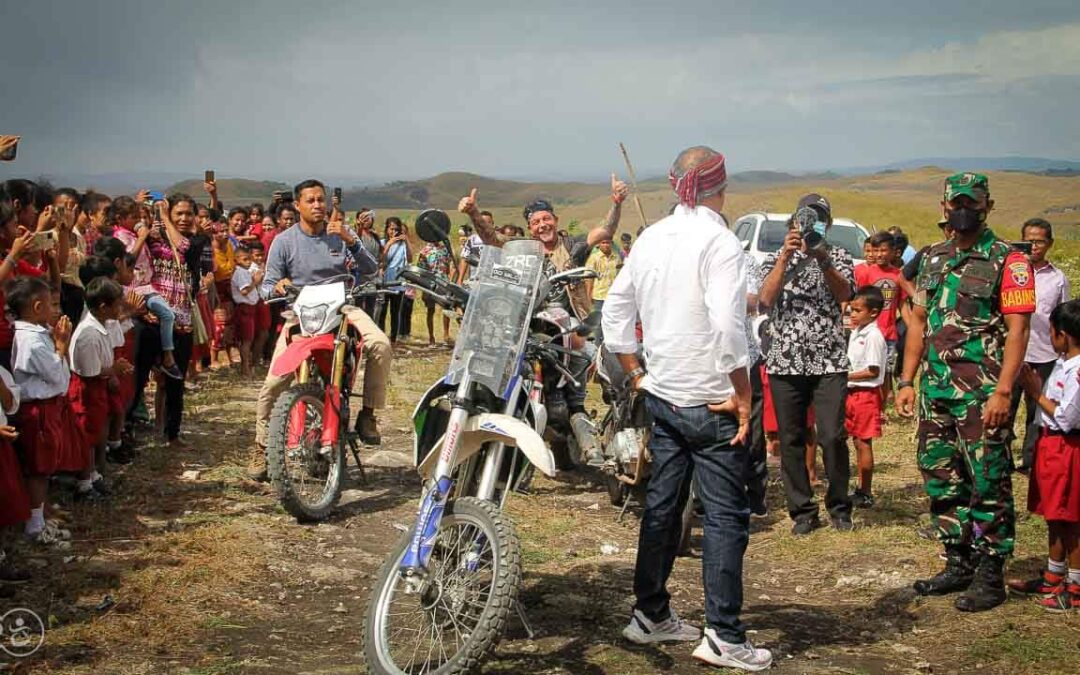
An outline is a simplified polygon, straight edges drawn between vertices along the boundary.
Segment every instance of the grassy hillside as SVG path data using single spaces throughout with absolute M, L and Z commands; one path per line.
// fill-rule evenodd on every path
M 362 206 L 373 208 L 421 208 L 428 207 L 448 209 L 456 208 L 458 201 L 474 187 L 478 189 L 481 200 L 490 207 L 502 207 L 519 206 L 534 198 L 543 197 L 555 203 L 566 204 L 582 203 L 609 193 L 606 185 L 575 182 L 559 183 L 531 183 L 494 179 L 464 172 L 447 172 L 428 179 L 416 181 L 396 181 L 380 187 L 345 191 L 343 198 L 346 209 L 356 209 Z
M 270 202 L 274 191 L 291 190 L 292 186 L 284 183 L 269 181 L 257 181 L 245 179 L 226 179 L 218 178 L 216 181 L 220 198 L 225 205 L 232 206 L 254 202 L 261 202 L 265 205 Z M 204 201 L 206 197 L 202 180 L 197 179 L 179 182 L 171 186 L 166 190 L 167 194 L 181 192 L 191 195 L 200 201 Z

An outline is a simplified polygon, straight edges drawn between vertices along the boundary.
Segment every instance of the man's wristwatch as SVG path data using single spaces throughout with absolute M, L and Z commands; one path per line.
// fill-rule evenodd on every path
M 899 380 L 897 383 L 897 388 L 900 389 L 911 387 L 914 388 L 914 382 L 910 380 Z
M 627 379 L 632 382 L 645 375 L 646 373 L 645 369 L 639 366 L 627 373 Z

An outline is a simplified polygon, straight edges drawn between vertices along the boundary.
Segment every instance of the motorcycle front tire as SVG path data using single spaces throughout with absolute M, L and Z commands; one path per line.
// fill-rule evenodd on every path
M 266 448 L 268 473 L 279 501 L 287 512 L 302 523 L 324 520 L 333 512 L 340 499 L 346 466 L 345 440 L 344 431 L 339 435 L 337 444 L 333 450 L 336 456 L 336 462 L 327 478 L 331 485 L 318 502 L 308 503 L 294 491 L 292 481 L 287 474 L 286 451 L 286 437 L 290 411 L 297 402 L 304 398 L 317 400 L 322 405 L 325 389 L 317 383 L 311 382 L 292 386 L 280 395 L 273 408 L 269 422 Z

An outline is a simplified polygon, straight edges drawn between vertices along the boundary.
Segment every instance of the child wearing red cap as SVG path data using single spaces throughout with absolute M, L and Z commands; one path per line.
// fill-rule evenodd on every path
M 1072 612 L 1080 609 L 1080 300 L 1071 300 L 1056 307 L 1050 315 L 1051 339 L 1054 349 L 1061 355 L 1044 387 L 1036 371 L 1025 364 L 1020 372 L 1019 383 L 1028 395 L 1037 400 L 1040 411 L 1039 421 L 1042 431 L 1035 447 L 1028 499 L 1028 510 L 1044 517 L 1048 524 L 1049 556 L 1047 567 L 1038 578 L 1027 581 L 1010 579 L 1008 586 L 1013 592 L 1039 596 L 1039 604 L 1049 611 Z

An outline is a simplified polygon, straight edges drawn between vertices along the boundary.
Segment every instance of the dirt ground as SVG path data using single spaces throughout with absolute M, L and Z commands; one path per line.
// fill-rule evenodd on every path
M 34 570 L 36 580 L 0 606 L 32 608 L 49 623 L 44 646 L 28 660 L 7 662 L 0 670 L 66 673 L 364 673 L 360 632 L 368 594 L 382 560 L 414 515 L 420 482 L 409 466 L 411 447 L 408 419 L 414 400 L 445 364 L 448 351 L 414 348 L 400 356 L 380 450 L 365 448 L 366 482 L 353 467 L 339 510 L 326 523 L 295 524 L 263 489 L 243 479 L 258 384 L 218 371 L 190 398 L 185 428 L 194 451 L 176 452 L 148 444 L 134 464 L 114 470 L 119 494 L 105 506 L 60 506 L 56 512 L 73 530 L 70 550 L 16 551 L 20 561 Z M 948 598 L 915 598 L 909 583 L 939 567 L 938 546 L 916 536 L 926 510 L 914 462 L 911 425 L 892 417 L 878 449 L 877 508 L 856 513 L 857 531 L 845 535 L 823 529 L 802 540 L 791 537 L 778 484 L 770 487 L 771 516 L 755 524 L 746 558 L 744 617 L 755 643 L 773 650 L 778 673 L 1075 673 L 1080 655 L 1080 616 L 1052 615 L 1019 598 L 983 616 L 957 613 Z M 619 637 L 630 607 L 638 519 L 632 509 L 620 523 L 601 486 L 586 475 L 568 473 L 555 480 L 537 479 L 532 494 L 513 499 L 510 509 L 524 548 L 525 585 L 521 596 L 537 636 L 530 641 L 516 619 L 483 673 L 645 674 L 706 672 L 690 655 L 692 645 L 639 648 Z M 671 583 L 675 607 L 686 619 L 701 624 L 702 598 L 699 551 L 677 562 Z M 1024 576 L 1038 571 L 1045 554 L 1045 527 L 1021 510 L 1017 556 L 1009 573 Z M 1016 477 L 1017 504 L 1025 504 L 1026 479 Z

